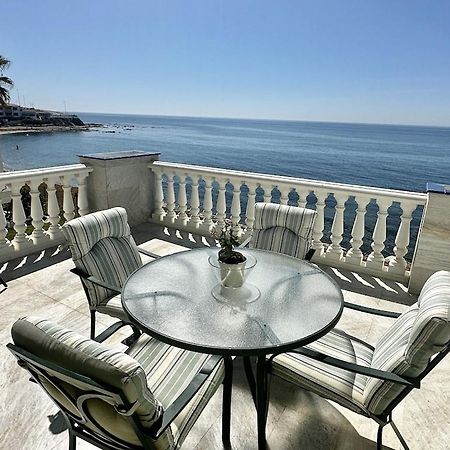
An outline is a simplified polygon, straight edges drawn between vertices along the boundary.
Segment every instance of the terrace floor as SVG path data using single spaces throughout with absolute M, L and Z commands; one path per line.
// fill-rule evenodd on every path
M 18 367 L 13 356 L 7 351 L 5 344 L 10 342 L 10 327 L 16 319 L 25 315 L 38 315 L 58 322 L 87 336 L 89 328 L 89 313 L 86 299 L 78 278 L 69 272 L 73 265 L 67 250 L 50 249 L 42 255 L 31 255 L 23 261 L 10 261 L 2 274 L 9 286 L 0 293 L 0 448 L 12 450 L 27 449 L 68 449 L 68 434 L 55 406 L 38 386 L 28 381 L 27 373 Z M 268 448 L 273 450 L 296 449 L 375 449 L 377 427 L 375 423 L 333 403 L 278 379 L 273 379 L 267 428 Z M 421 389 L 411 393 L 394 412 L 394 419 L 412 449 L 448 449 L 450 439 L 450 358 L 446 359 L 424 381 Z M 324 268 L 341 286 L 346 300 L 370 306 L 398 311 L 402 311 L 417 300 L 406 292 L 405 287 L 397 283 L 328 268 Z M 256 449 L 256 415 L 244 375 L 242 361 L 238 358 L 235 362 L 235 371 L 232 406 L 232 449 Z M 143 223 L 132 231 L 139 246 L 161 255 L 212 244 L 205 239 Z M 222 449 L 221 436 L 221 397 L 218 393 L 211 401 L 190 433 L 183 447 L 187 449 Z M 337 326 L 373 344 L 392 319 L 374 318 L 362 313 L 346 310 Z M 391 427 L 386 427 L 383 438 L 386 448 L 402 448 Z M 115 321 L 100 313 L 96 322 L 104 328 Z M 78 449 L 94 448 L 78 439 Z M 114 342 L 118 345 L 123 336 L 117 334 Z

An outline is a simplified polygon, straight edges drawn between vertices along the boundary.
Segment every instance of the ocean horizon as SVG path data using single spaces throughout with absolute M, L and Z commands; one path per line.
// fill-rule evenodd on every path
M 0 135 L 0 152 L 6 167 L 15 170 L 44 167 L 77 163 L 79 154 L 133 150 L 140 150 L 161 153 L 161 160 L 174 162 L 280 175 L 317 180 L 423 192 L 428 182 L 449 184 L 450 175 L 450 127 L 408 125 L 297 121 L 293 120 L 211 118 L 197 117 L 164 116 L 106 113 L 77 113 L 85 123 L 102 123 L 104 127 L 87 131 Z

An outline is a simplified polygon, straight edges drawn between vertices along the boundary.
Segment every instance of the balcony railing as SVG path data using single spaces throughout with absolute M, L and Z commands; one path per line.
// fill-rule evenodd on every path
M 121 204 L 129 209 L 139 208 L 140 223 L 147 218 L 161 225 L 208 236 L 214 228 L 222 226 L 226 218 L 230 218 L 235 228 L 246 237 L 250 234 L 254 220 L 254 204 L 259 201 L 272 202 L 311 208 L 318 212 L 313 234 L 314 262 L 400 281 L 408 280 L 427 194 L 334 183 L 157 161 L 154 154 L 126 154 L 122 152 L 114 158 L 84 157 L 86 163 L 42 169 L 0 173 L 0 242 L 0 263 L 58 244 L 62 242 L 61 223 L 88 212 L 88 198 L 96 210 Z M 143 170 L 142 157 L 150 157 L 149 171 Z M 154 186 L 149 181 L 150 175 L 155 179 Z
M 70 220 L 78 215 L 85 215 L 88 211 L 87 195 L 85 181 L 92 169 L 86 167 L 83 163 L 65 166 L 0 173 L 0 264 L 12 258 L 22 256 L 62 242 L 63 238 L 59 225 L 66 220 Z
M 203 235 L 209 235 L 212 229 L 223 226 L 225 218 L 230 218 L 236 229 L 244 228 L 243 234 L 249 235 L 254 219 L 254 205 L 256 201 L 274 202 L 311 208 L 318 212 L 313 235 L 314 261 L 318 263 L 403 281 L 408 277 L 410 264 L 416 243 L 419 226 L 427 196 L 421 193 L 333 183 L 294 178 L 155 161 L 150 166 L 155 175 L 155 205 L 152 220 L 170 227 L 175 227 Z

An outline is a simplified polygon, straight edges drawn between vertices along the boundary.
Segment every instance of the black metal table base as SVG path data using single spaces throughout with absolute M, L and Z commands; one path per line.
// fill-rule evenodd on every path
M 269 380 L 266 368 L 266 355 L 260 355 L 256 357 L 256 380 L 255 378 L 251 358 L 247 356 L 244 357 L 244 369 L 255 406 L 257 414 L 257 416 L 258 449 L 262 450 L 266 448 L 266 437 L 265 432 L 267 419 L 269 400 Z

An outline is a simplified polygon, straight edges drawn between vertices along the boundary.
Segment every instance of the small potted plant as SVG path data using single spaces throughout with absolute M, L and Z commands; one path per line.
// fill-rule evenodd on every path
M 218 258 L 220 269 L 221 282 L 224 287 L 228 287 L 237 288 L 241 287 L 244 281 L 244 273 L 246 261 L 246 257 L 238 251 L 234 250 L 234 247 L 239 245 L 240 241 L 238 235 L 233 229 L 232 222 L 226 218 L 224 226 L 219 232 L 212 232 L 213 237 L 217 239 L 221 248 L 218 254 Z

